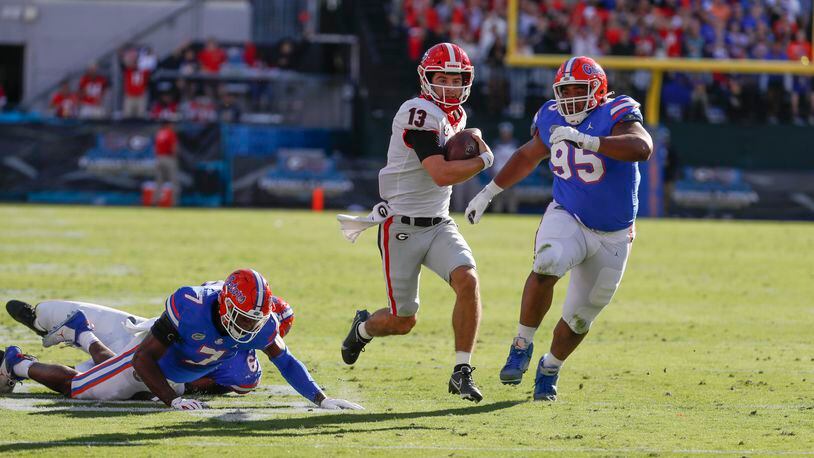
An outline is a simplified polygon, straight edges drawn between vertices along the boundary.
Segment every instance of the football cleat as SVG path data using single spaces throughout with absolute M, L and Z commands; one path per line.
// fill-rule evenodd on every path
M 511 346 L 506 362 L 500 373 L 500 379 L 503 384 L 512 385 L 516 385 L 521 383 L 523 375 L 527 371 L 533 352 L 533 343 L 529 343 L 524 349 L 517 345 L 518 339 L 522 339 L 519 336 Z
M 17 376 L 12 369 L 16 364 L 25 359 L 36 361 L 36 358 L 22 353 L 21 349 L 17 346 L 8 346 L 2 354 L 2 359 L 0 359 L 0 394 L 8 393 L 12 392 L 16 384 L 21 381 L 25 378 Z
M 355 364 L 361 352 L 364 351 L 364 346 L 371 341 L 370 340 L 366 340 L 361 337 L 358 332 L 358 328 L 359 324 L 365 321 L 370 317 L 370 313 L 366 310 L 358 310 L 353 320 L 349 333 L 342 343 L 341 352 L 343 361 L 349 365 Z
M 78 347 L 78 337 L 84 332 L 93 330 L 93 326 L 88 320 L 84 313 L 80 310 L 76 310 L 75 312 L 68 316 L 68 318 L 60 324 L 54 327 L 43 339 L 43 346 L 47 348 L 60 343 L 67 343 Z
M 45 336 L 47 332 L 38 329 L 34 324 L 36 317 L 35 308 L 29 304 L 18 300 L 9 300 L 6 305 L 6 309 L 10 316 L 36 333 L 40 336 Z
M 463 363 L 457 371 L 454 371 L 449 381 L 449 393 L 454 394 L 459 394 L 462 399 L 473 401 L 476 403 L 481 401 L 484 397 L 476 385 L 472 377 L 472 373 L 475 369 L 470 366 Z
M 544 358 L 541 358 L 538 366 L 533 396 L 534 400 L 549 401 L 557 401 L 557 384 L 559 373 L 559 367 L 543 367 Z

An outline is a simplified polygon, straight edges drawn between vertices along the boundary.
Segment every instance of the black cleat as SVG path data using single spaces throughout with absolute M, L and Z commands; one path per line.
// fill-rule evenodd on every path
M 453 372 L 449 382 L 449 392 L 453 394 L 459 394 L 462 399 L 479 402 L 483 399 L 483 396 L 478 388 L 472 378 L 472 372 L 475 370 L 471 366 L 464 364 L 457 370 Z
M 366 340 L 361 337 L 358 332 L 358 325 L 366 320 L 370 317 L 370 313 L 366 310 L 358 310 L 356 313 L 349 332 L 342 344 L 341 352 L 343 361 L 349 365 L 355 364 L 361 352 L 364 351 L 364 346 L 371 340 Z
M 6 305 L 6 309 L 10 316 L 33 331 L 40 336 L 44 336 L 48 333 L 37 329 L 34 324 L 36 317 L 35 308 L 29 304 L 22 301 L 14 300 L 9 300 Z

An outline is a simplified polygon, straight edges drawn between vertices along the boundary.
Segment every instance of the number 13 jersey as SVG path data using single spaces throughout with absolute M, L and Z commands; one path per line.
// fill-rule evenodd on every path
M 627 228 L 634 222 L 638 207 L 638 198 L 637 194 L 640 177 L 637 163 L 616 160 L 597 152 L 580 149 L 567 142 L 560 142 L 552 145 L 549 141 L 551 131 L 556 127 L 569 125 L 557 110 L 556 101 L 552 100 L 545 103 L 535 116 L 532 128 L 551 151 L 549 167 L 554 175 L 553 192 L 554 200 L 587 227 L 601 231 L 615 231 Z M 583 133 L 599 137 L 611 135 L 613 128 L 618 122 L 644 122 L 639 108 L 640 104 L 630 97 L 624 95 L 610 99 L 595 109 L 577 126 L 571 126 Z
M 434 131 L 438 136 L 440 146 L 444 145 L 454 134 L 464 129 L 466 124 L 466 115 L 464 109 L 459 107 L 448 115 L 432 101 L 416 96 L 402 104 L 393 120 L 391 137 L 387 157 L 387 164 L 379 173 L 379 188 L 381 198 L 387 201 L 395 214 L 417 217 L 446 217 L 449 213 L 449 203 L 452 186 L 437 186 L 429 174 L 423 167 L 420 159 L 405 138 L 408 130 Z

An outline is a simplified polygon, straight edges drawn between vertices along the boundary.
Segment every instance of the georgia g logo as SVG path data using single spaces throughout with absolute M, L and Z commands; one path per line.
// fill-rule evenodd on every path
M 403 241 L 408 239 L 409 237 L 409 235 L 405 233 L 398 233 L 395 238 L 400 241 Z

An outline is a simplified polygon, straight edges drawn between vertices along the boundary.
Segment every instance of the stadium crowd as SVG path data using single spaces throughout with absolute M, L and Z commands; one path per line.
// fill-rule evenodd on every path
M 242 100 L 260 92 L 260 101 L 266 89 L 261 80 L 270 78 L 275 71 L 293 69 L 297 62 L 299 51 L 295 42 L 284 40 L 266 56 L 261 56 L 256 45 L 252 43 L 224 46 L 212 38 L 204 44 L 185 43 L 167 57 L 161 60 L 149 46 L 129 46 L 119 51 L 122 106 L 120 117 L 127 119 L 149 119 L 158 121 L 235 122 L 240 119 L 243 108 Z M 112 104 L 110 98 L 118 95 L 110 93 L 111 85 L 108 77 L 101 74 L 93 62 L 73 88 L 70 79 L 64 80 L 51 98 L 50 107 L 54 116 L 62 118 L 103 119 L 114 115 L 109 108 Z M 253 80 L 258 81 L 235 85 L 234 80 Z
M 614 55 L 656 58 L 671 57 L 727 59 L 811 60 L 811 3 L 798 0 L 541 0 L 519 0 L 517 54 Z M 462 46 L 482 71 L 478 73 L 482 87 L 492 100 L 488 106 L 515 117 L 524 117 L 526 98 L 535 91 L 548 98 L 553 71 L 546 69 L 506 69 L 502 62 L 506 52 L 507 21 L 505 0 L 394 0 L 395 24 L 407 36 L 407 51 L 411 59 L 418 61 L 423 49 L 436 42 L 450 40 Z M 665 114 L 672 119 L 718 121 L 748 118 L 776 123 L 782 117 L 801 125 L 805 107 L 810 122 L 814 125 L 814 100 L 810 78 L 785 75 L 679 74 L 668 74 L 663 94 Z M 643 100 L 650 80 L 648 72 L 608 73 L 615 90 Z M 767 106 L 766 110 L 754 110 L 758 105 Z

